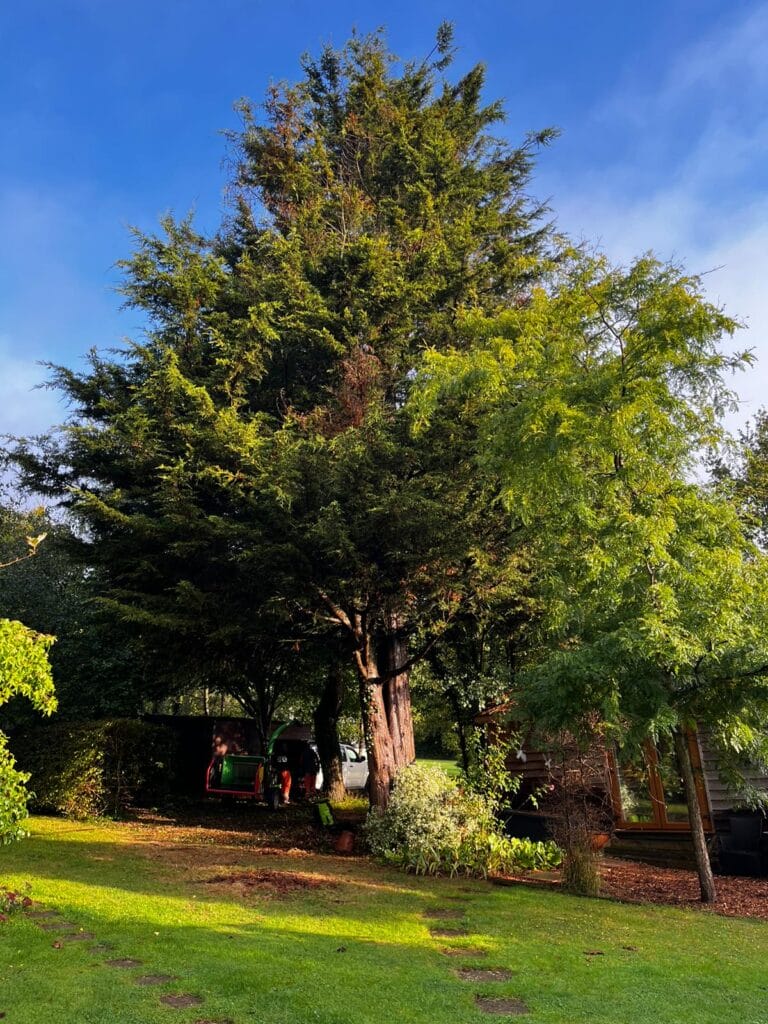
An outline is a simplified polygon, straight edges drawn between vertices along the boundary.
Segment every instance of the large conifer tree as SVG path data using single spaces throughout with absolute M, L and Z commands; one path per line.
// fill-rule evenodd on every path
M 504 116 L 499 103 L 483 103 L 484 69 L 476 66 L 455 83 L 445 76 L 453 57 L 450 27 L 443 26 L 429 58 L 402 66 L 387 50 L 382 34 L 354 38 L 342 49 L 303 59 L 303 81 L 270 89 L 263 109 L 242 102 L 243 128 L 230 136 L 234 154 L 233 213 L 213 244 L 196 236 L 189 224 L 167 221 L 165 238 L 139 237 L 135 256 L 125 263 L 127 301 L 149 315 L 150 338 L 118 359 L 94 356 L 86 373 L 56 372 L 76 411 L 58 452 L 23 458 L 32 482 L 55 491 L 74 485 L 72 504 L 94 540 L 94 556 L 109 569 L 113 607 L 181 639 L 177 657 L 207 658 L 241 679 L 258 672 L 264 645 L 285 655 L 326 630 L 340 635 L 359 673 L 374 803 L 384 805 L 395 770 L 414 757 L 408 671 L 487 576 L 488 502 L 494 497 L 473 473 L 471 427 L 449 417 L 414 438 L 404 402 L 423 351 L 461 343 L 456 318 L 469 307 L 491 314 L 520 300 L 540 268 L 549 236 L 541 211 L 526 195 L 535 149 L 550 133 L 537 134 L 515 149 L 491 133 Z

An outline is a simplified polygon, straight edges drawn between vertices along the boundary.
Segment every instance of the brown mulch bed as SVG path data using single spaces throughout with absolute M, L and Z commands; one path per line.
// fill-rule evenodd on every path
M 709 911 L 724 915 L 768 920 L 768 879 L 727 876 L 715 876 L 717 899 L 713 905 L 701 904 L 697 874 L 691 869 L 664 867 L 623 859 L 604 857 L 601 868 L 602 884 L 601 895 L 622 902 L 676 906 Z M 497 881 L 501 884 L 520 884 L 559 889 L 560 881 L 550 877 L 538 878 L 534 875 L 501 877 Z
M 748 917 L 768 920 L 768 879 L 727 876 L 715 876 L 717 899 L 713 906 L 701 905 L 697 874 L 692 870 L 677 868 L 666 868 L 637 862 L 605 857 L 602 868 L 603 894 L 623 901 L 662 904 L 707 909 L 726 916 Z

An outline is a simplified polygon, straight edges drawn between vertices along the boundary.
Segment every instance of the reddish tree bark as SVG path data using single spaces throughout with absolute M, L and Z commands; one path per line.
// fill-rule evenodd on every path
M 406 651 L 399 619 L 388 618 L 385 636 L 373 637 L 367 616 L 355 610 L 347 611 L 323 593 L 322 598 L 336 620 L 351 632 L 355 645 L 355 661 L 359 680 L 360 702 L 369 767 L 370 806 L 382 809 L 387 806 L 393 781 L 398 770 L 413 761 L 415 752 Z

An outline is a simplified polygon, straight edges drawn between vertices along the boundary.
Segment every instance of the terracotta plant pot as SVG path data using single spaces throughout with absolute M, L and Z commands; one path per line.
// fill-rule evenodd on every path
M 606 846 L 610 839 L 610 833 L 594 833 L 591 837 L 591 843 L 593 851 L 600 851 Z
M 340 833 L 334 845 L 335 851 L 341 854 L 348 854 L 352 852 L 354 845 L 355 838 L 353 832 L 346 830 Z

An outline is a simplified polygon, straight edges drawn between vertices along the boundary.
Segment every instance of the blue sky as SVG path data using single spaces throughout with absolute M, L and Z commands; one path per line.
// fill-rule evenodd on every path
M 604 0 L 540 0 L 535 6 L 507 0 L 389 3 L 237 0 L 135 0 L 129 5 L 103 0 L 31 0 L 0 6 L 0 374 L 0 433 L 40 431 L 65 415 L 52 393 L 33 389 L 45 376 L 40 359 L 76 365 L 90 346 L 109 347 L 139 330 L 136 314 L 121 311 L 114 262 L 129 252 L 128 224 L 150 229 L 167 209 L 181 215 L 194 207 L 201 228 L 214 229 L 223 210 L 225 144 L 220 131 L 237 123 L 231 104 L 243 94 L 258 100 L 271 80 L 298 77 L 298 55 L 327 41 L 342 44 L 353 26 L 365 31 L 385 24 L 391 47 L 403 57 L 422 56 L 431 48 L 436 25 L 445 18 L 455 21 L 459 71 L 481 60 L 488 65 L 488 97 L 505 99 L 510 139 L 528 130 L 556 124 L 564 134 L 541 159 L 532 191 L 550 202 L 562 228 L 599 243 L 620 262 L 650 248 L 706 276 L 708 294 L 750 325 L 737 342 L 757 350 L 759 365 L 735 382 L 743 402 L 736 425 L 768 400 L 768 2 L 726 0 Z

